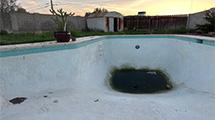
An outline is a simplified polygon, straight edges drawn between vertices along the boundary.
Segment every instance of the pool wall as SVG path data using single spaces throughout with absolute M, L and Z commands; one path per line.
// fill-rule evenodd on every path
M 75 90 L 77 88 L 80 92 L 82 89 L 82 87 L 91 88 L 88 80 L 100 79 L 103 80 L 106 73 L 103 73 L 103 67 L 105 67 L 103 54 L 101 51 L 103 44 L 102 40 L 94 44 L 89 44 L 83 47 L 72 49 L 56 51 L 24 55 L 16 56 L 4 57 L 0 59 L 1 66 L 0 69 L 1 76 L 0 74 L 1 89 L 2 93 L 5 98 L 9 98 L 13 96 L 27 96 L 36 93 L 48 90 L 64 89 L 71 88 Z M 76 80 L 78 83 L 82 80 L 84 84 L 76 84 Z M 92 84 L 95 85 L 96 83 Z
M 129 38 L 124 39 L 118 38 L 114 40 L 107 41 L 107 58 L 109 61 L 108 66 L 115 66 L 119 67 L 123 65 L 129 65 L 138 68 L 144 68 L 159 69 L 163 71 L 168 74 L 173 83 L 177 85 L 181 84 L 185 84 L 187 87 L 199 90 L 208 92 L 215 93 L 215 61 L 215 47 L 191 42 L 183 41 L 177 39 L 173 39 L 169 38 L 168 39 L 160 38 L 153 38 L 149 39 L 145 38 L 146 39 L 140 38 L 135 39 Z M 137 49 L 134 47 L 138 44 L 141 48 Z
M 215 51 L 215 47 L 213 46 L 200 44 L 173 38 L 145 38 L 144 36 L 135 38 L 130 37 L 126 38 L 126 37 L 101 38 L 101 40 L 69 49 L 58 50 L 46 52 L 40 52 L 32 54 L 21 54 L 16 56 L 0 57 L 0 89 L 1 91 L 0 96 L 4 99 L 8 99 L 15 96 L 28 96 L 40 92 L 59 89 L 70 89 L 71 93 L 76 91 L 87 92 L 107 91 L 110 90 L 98 86 L 105 86 L 106 84 L 105 80 L 107 77 L 109 71 L 114 67 L 120 67 L 123 65 L 133 66 L 137 68 L 143 68 L 160 69 L 167 73 L 171 80 L 172 80 L 176 87 L 183 84 L 189 88 L 210 93 L 215 93 Z M 141 47 L 138 49 L 134 48 L 137 44 Z

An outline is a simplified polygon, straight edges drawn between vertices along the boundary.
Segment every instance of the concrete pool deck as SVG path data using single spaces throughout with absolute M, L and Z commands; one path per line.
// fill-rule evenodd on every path
M 66 48 L 62 47 L 55 51 L 46 52 L 47 47 L 63 46 L 77 44 L 94 39 L 103 39 L 103 37 L 92 37 L 80 38 L 77 42 L 61 43 L 51 42 L 27 44 L 21 45 L 1 46 L 0 50 L 6 56 L 0 57 L 0 120 L 214 120 L 215 116 L 215 62 L 215 47 L 211 45 L 207 45 L 184 41 L 169 37 L 165 40 L 162 38 L 140 38 L 142 37 L 132 38 L 111 38 L 105 41 L 99 40 L 92 43 L 81 46 L 72 46 L 75 48 Z M 173 83 L 173 90 L 154 94 L 130 94 L 122 93 L 112 90 L 108 84 L 109 73 L 112 67 L 119 67 L 125 64 L 140 68 L 148 67 L 154 69 L 158 68 L 167 73 Z M 24 97 L 28 98 L 23 103 L 14 105 L 8 101 L 16 97 Z M 203 37 L 199 37 L 195 39 L 202 39 L 215 42 L 215 38 Z M 30 49 L 30 52 L 19 51 L 23 49 Z M 179 35 L 181 37 L 188 37 L 195 38 L 193 36 Z M 45 52 L 38 51 L 30 48 L 38 48 Z M 140 49 L 135 49 L 136 44 L 140 46 Z M 5 54 L 4 51 L 11 51 L 13 52 Z M 15 51 L 18 55 L 10 54 Z M 171 36 L 178 36 L 176 35 L 168 35 Z

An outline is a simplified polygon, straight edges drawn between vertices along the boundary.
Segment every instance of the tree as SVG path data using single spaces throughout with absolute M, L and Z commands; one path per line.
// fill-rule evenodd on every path
M 17 0 L 1 0 L 0 3 L 0 12 L 7 13 L 16 11 L 16 10 L 18 7 L 17 2 L 16 4 Z
M 108 12 L 108 10 L 104 8 L 95 8 L 93 12 L 94 13 L 104 13 Z
M 207 23 L 203 25 L 197 25 L 197 30 L 200 30 L 207 33 L 210 32 L 215 32 L 215 8 L 214 9 L 210 9 L 206 14 L 205 17 L 205 21 L 206 19 Z
M 94 14 L 107 13 L 108 11 L 108 10 L 104 8 L 95 8 L 93 12 L 87 12 L 85 13 L 85 17 L 87 17 L 92 14 Z
M 18 7 L 16 11 L 16 12 L 23 13 L 27 13 L 26 9 L 22 8 L 23 7 Z
M 74 16 L 75 13 L 70 12 L 72 13 L 65 12 L 62 8 L 57 10 L 56 12 L 53 6 L 53 2 L 54 1 L 50 0 L 51 6 L 50 12 L 54 15 L 56 16 L 54 20 L 53 18 L 54 21 L 57 25 L 59 31 L 67 31 L 67 20 L 68 16 Z

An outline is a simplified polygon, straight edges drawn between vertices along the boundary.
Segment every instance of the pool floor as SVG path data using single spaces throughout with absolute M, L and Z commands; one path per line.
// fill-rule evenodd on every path
M 46 91 L 30 96 L 29 95 L 27 100 L 20 104 L 14 105 L 11 104 L 6 107 L 3 107 L 2 111 L 1 120 L 86 120 L 84 119 L 91 120 L 212 120 L 215 116 L 215 95 L 207 93 L 195 91 L 183 85 L 181 85 L 173 90 L 165 93 L 140 95 L 132 94 L 128 94 L 107 90 L 102 91 L 82 92 L 75 91 L 72 89 L 68 89 L 56 91 Z

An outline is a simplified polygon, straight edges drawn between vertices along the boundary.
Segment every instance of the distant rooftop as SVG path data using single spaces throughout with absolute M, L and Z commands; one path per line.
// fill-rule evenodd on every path
M 91 18 L 103 17 L 107 16 L 108 17 L 114 16 L 112 17 L 119 16 L 124 16 L 120 13 L 115 11 L 110 11 L 112 12 L 105 12 L 95 13 L 91 13 L 86 17 Z
M 146 12 L 144 11 L 140 11 L 139 13 L 138 11 L 138 16 L 145 16 Z
M 212 11 L 215 15 L 215 7 L 207 10 L 206 10 L 194 13 L 191 14 L 194 14 L 205 13 L 205 12 L 210 11 Z

